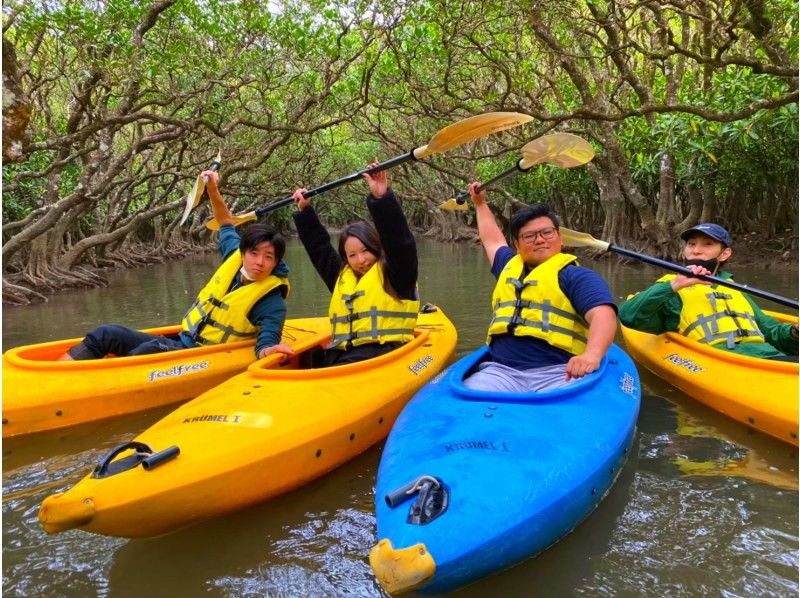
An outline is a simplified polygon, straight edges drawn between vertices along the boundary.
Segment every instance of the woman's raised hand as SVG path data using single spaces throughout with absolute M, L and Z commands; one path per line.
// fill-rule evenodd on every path
M 389 184 L 386 170 L 376 171 L 378 172 L 367 173 L 363 173 L 363 176 L 366 180 L 370 190 L 371 195 L 376 199 L 380 199 L 386 194 Z M 376 166 L 380 163 L 377 161 L 367 165 L 367 168 L 371 168 Z
M 295 204 L 300 211 L 304 210 L 309 207 L 311 203 L 310 199 L 306 198 L 304 194 L 308 190 L 305 188 L 299 188 L 293 193 L 292 198 Z

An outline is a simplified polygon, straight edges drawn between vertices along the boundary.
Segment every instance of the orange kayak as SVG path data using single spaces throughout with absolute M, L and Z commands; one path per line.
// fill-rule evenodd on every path
M 78 338 L 24 346 L 8 350 L 2 357 L 2 438 L 62 428 L 137 412 L 188 400 L 243 371 L 255 360 L 253 340 L 131 357 L 111 357 L 97 360 L 55 361 L 68 349 L 82 340 Z M 330 325 L 326 317 L 287 320 L 283 332 L 283 342 L 291 345 L 311 339 L 324 339 L 329 333 Z M 144 330 L 149 333 L 164 335 L 179 333 L 179 325 Z M 283 356 L 272 356 L 265 358 L 268 367 L 277 367 Z
M 676 333 L 654 335 L 637 331 L 623 326 L 622 333 L 627 350 L 634 359 L 658 376 L 705 405 L 753 428 L 798 447 L 798 363 L 785 362 L 744 356 L 707 346 Z M 765 312 L 773 317 L 788 322 L 798 322 L 797 317 L 777 313 Z
M 310 368 L 320 344 L 309 341 L 298 345 L 299 362 L 288 368 L 267 368 L 265 359 L 252 364 L 246 371 L 181 406 L 131 441 L 112 450 L 90 473 L 69 490 L 45 498 L 38 518 L 48 534 L 75 528 L 99 534 L 126 537 L 147 537 L 166 533 L 195 522 L 261 502 L 305 484 L 349 460 L 385 437 L 401 409 L 414 393 L 448 365 L 454 353 L 457 339 L 455 327 L 440 310 L 420 313 L 414 339 L 391 352 L 361 362 L 320 369 Z

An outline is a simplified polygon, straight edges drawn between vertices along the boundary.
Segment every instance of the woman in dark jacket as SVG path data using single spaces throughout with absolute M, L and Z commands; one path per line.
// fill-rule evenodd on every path
M 332 340 L 324 358 L 324 366 L 339 365 L 360 361 L 383 354 L 411 340 L 419 306 L 417 289 L 418 263 L 415 241 L 401 208 L 389 185 L 385 171 L 363 174 L 370 189 L 367 206 L 375 224 L 360 220 L 350 224 L 342 231 L 337 250 L 333 248 L 330 237 L 304 193 L 307 189 L 298 189 L 293 195 L 298 211 L 293 215 L 299 236 L 313 264 L 332 294 L 329 311 L 332 327 Z

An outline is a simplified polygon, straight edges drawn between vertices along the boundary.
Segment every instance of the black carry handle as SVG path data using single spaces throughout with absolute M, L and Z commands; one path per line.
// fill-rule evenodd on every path
M 385 497 L 385 501 L 390 508 L 394 508 L 406 501 L 419 492 L 427 484 L 436 486 L 440 486 L 441 482 L 438 478 L 428 475 L 422 475 L 416 479 L 389 493 Z
M 148 445 L 144 443 L 135 441 L 131 441 L 122 444 L 111 450 L 106 456 L 95 468 L 93 472 L 93 477 L 104 477 L 108 474 L 109 466 L 115 457 L 126 450 L 134 449 L 136 452 L 134 456 L 139 462 L 153 453 Z
M 415 480 L 389 493 L 385 497 L 385 502 L 390 508 L 394 508 L 411 498 L 416 493 L 411 491 L 417 486 L 418 482 L 419 481 Z
M 179 447 L 175 445 L 156 453 L 146 444 L 138 441 L 132 441 L 122 444 L 111 450 L 95 468 L 92 474 L 92 478 L 102 478 L 111 476 L 134 468 L 141 464 L 143 468 L 148 471 L 176 457 L 181 453 Z M 131 449 L 136 450 L 133 454 L 116 461 L 113 460 L 123 452 Z

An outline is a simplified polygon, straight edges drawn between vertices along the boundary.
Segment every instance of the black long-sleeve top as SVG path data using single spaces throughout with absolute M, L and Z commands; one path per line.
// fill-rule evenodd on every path
M 369 195 L 367 199 L 367 205 L 380 238 L 385 258 L 384 274 L 401 299 L 417 299 L 416 287 L 418 275 L 418 262 L 416 244 L 405 217 L 393 191 L 389 188 L 383 198 L 377 199 Z M 342 260 L 337 251 L 332 245 L 330 236 L 311 206 L 303 210 L 294 213 L 293 217 L 300 238 L 314 266 L 332 293 L 342 267 Z

